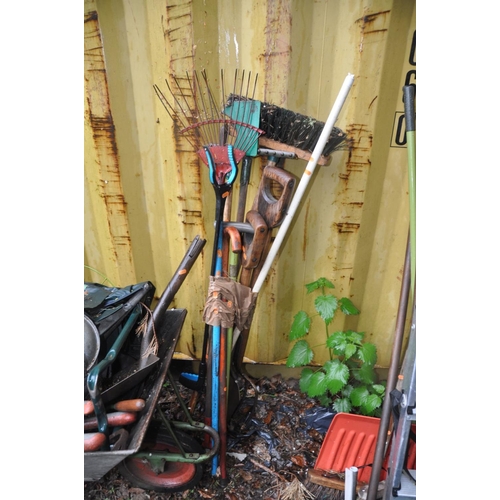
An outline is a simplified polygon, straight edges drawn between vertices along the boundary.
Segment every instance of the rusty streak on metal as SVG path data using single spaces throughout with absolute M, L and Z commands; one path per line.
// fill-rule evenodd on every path
M 130 239 L 128 224 L 126 205 L 122 190 L 119 163 L 119 159 L 115 127 L 111 111 L 108 86 L 101 35 L 96 11 L 91 11 L 85 16 L 84 59 L 85 89 L 88 108 L 86 118 L 92 131 L 96 160 L 99 166 L 98 177 L 97 181 L 100 187 L 99 192 L 107 211 L 107 222 L 112 243 L 110 248 L 116 259 L 117 264 L 125 268 L 131 264 Z
M 96 144 L 100 144 L 106 148 L 111 150 L 112 154 L 116 157 L 118 156 L 118 151 L 116 141 L 114 123 L 111 114 L 111 110 L 104 116 L 97 116 L 90 112 L 89 117 L 94 139 Z M 91 104 L 90 99 L 88 99 L 89 109 L 91 109 Z M 114 165 L 115 166 L 119 165 L 118 164 L 117 160 Z
M 267 52 L 263 55 L 266 59 L 267 61 L 267 58 L 272 57 L 283 55 L 287 56 L 290 54 L 291 50 L 291 47 L 289 50 L 283 51 L 273 51 Z
M 201 218 L 202 216 L 202 215 L 201 211 L 196 210 L 182 209 L 181 211 L 185 213 L 194 216 L 192 217 L 196 217 Z
M 356 20 L 355 22 L 358 23 L 362 23 L 363 27 L 370 23 L 371 23 L 377 18 L 380 16 L 388 14 L 392 11 L 389 10 L 385 10 L 387 11 L 383 11 L 363 16 L 363 17 Z
M 363 153 L 369 152 L 371 149 L 373 137 L 364 124 L 350 124 L 346 129 L 349 141 L 348 158 L 346 164 L 347 174 L 339 174 L 339 178 L 345 181 L 349 181 L 349 176 L 351 172 L 361 172 L 372 164 L 370 162 Z
M 97 21 L 98 17 L 97 15 L 97 11 L 89 11 L 84 17 L 84 23 L 90 22 L 93 21 Z
M 364 33 L 365 35 L 377 33 L 387 32 L 389 30 L 385 29 L 377 29 L 379 30 L 364 31 Z
M 291 67 L 291 55 L 290 33 L 292 22 L 292 18 L 289 3 L 281 0 L 271 2 L 267 2 L 266 17 L 266 25 L 264 32 L 266 39 L 266 48 L 264 53 L 259 57 L 264 59 L 264 70 L 265 74 L 264 85 L 264 98 L 278 105 L 284 104 L 287 99 L 287 92 L 279 83 L 281 79 L 281 75 L 288 75 Z M 279 43 L 280 47 L 276 47 Z
M 359 229 L 360 225 L 359 223 L 354 223 L 345 222 L 341 223 L 335 223 L 333 224 L 336 229 L 337 229 L 338 233 L 353 233 L 357 231 Z

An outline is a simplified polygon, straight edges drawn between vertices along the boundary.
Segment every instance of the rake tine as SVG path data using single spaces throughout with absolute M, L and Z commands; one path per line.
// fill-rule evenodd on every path
M 193 100 L 196 101 L 195 95 L 196 96 L 195 88 L 194 84 L 193 84 L 188 72 L 186 70 L 186 79 L 187 79 L 190 91 L 193 97 Z M 198 131 L 199 127 L 194 127 L 197 131 L 197 135 L 200 143 L 202 143 L 207 142 L 201 137 L 206 133 L 203 131 L 199 130 Z M 193 112 L 191 109 L 191 114 L 193 114 Z M 194 71 L 195 75 L 196 77 L 196 71 L 195 73 Z M 193 81 L 194 83 L 194 79 L 193 77 Z
M 183 129 L 188 128 L 192 121 L 183 109 L 181 104 L 175 95 L 170 86 L 167 79 L 164 80 L 176 104 L 181 111 L 186 121 L 184 124 L 180 118 L 178 112 L 173 109 L 172 105 L 171 107 L 174 112 L 176 119 L 178 123 Z M 190 145 L 195 149 L 197 149 L 195 144 L 187 134 L 186 138 Z M 198 140 L 200 139 L 200 132 L 195 129 L 195 134 Z
M 179 92 L 182 98 L 185 103 L 188 110 L 190 111 L 191 115 L 190 125 L 192 125 L 195 119 L 200 117 L 198 116 L 193 116 L 195 110 L 190 106 L 177 78 L 178 77 L 173 76 L 175 82 L 177 86 Z M 202 135 L 206 132 L 203 130 L 199 130 L 199 127 L 194 127 L 193 129 L 198 138 L 199 141 L 204 142 Z M 188 74 L 187 76 L 188 84 L 191 90 L 191 82 Z M 195 100 L 195 97 L 193 93 L 193 100 Z
M 224 139 L 224 143 L 228 142 L 227 141 L 227 137 L 229 137 L 229 131 L 230 127 L 227 115 L 226 114 L 224 109 L 225 103 L 225 90 L 224 71 L 225 70 L 221 69 L 221 96 L 220 94 L 221 102 L 221 116 L 223 120 L 223 128 L 225 137 Z
M 212 118 L 209 114 L 207 108 L 203 94 L 204 93 L 199 81 L 198 73 L 195 71 L 193 80 L 194 84 L 192 92 L 193 94 L 198 96 L 197 101 L 200 102 L 203 109 L 204 116 L 202 121 L 208 121 Z M 213 134 L 214 128 L 212 124 L 207 125 L 207 140 L 206 145 L 214 144 L 216 141 L 213 139 L 217 137 L 217 133 Z M 214 132 L 217 132 L 216 128 Z M 194 91 L 197 89 L 197 92 Z
M 186 127 L 180 118 L 178 114 L 169 102 L 156 84 L 153 85 L 154 89 L 157 95 L 173 122 L 178 124 L 182 128 Z M 196 148 L 195 145 L 188 135 L 186 138 L 191 147 Z M 167 84 L 168 87 L 168 81 Z M 175 96 L 174 97 L 175 100 Z
M 221 114 L 219 105 L 216 101 L 210 85 L 205 70 L 204 75 L 204 79 L 206 83 L 206 86 L 213 118 L 219 119 Z M 216 124 L 216 135 L 219 141 L 220 146 L 225 144 L 224 137 L 221 137 L 221 128 Z M 225 131 L 225 122 L 224 124 L 223 131 Z
M 212 119 L 219 118 L 219 107 L 214 98 L 213 93 L 211 90 L 205 70 L 201 73 L 205 82 L 208 97 L 210 105 L 210 109 L 212 110 Z M 221 145 L 225 145 L 225 141 L 221 138 L 220 133 L 220 129 L 215 125 L 216 129 L 216 133 L 215 137 L 219 140 L 213 142 Z M 225 122 L 224 124 L 224 131 L 225 129 Z
M 240 127 L 238 131 L 238 133 L 235 140 L 234 147 L 243 150 L 243 148 L 239 145 L 243 143 L 246 130 Z M 243 70 L 241 78 L 240 91 L 240 95 L 242 94 L 243 90 L 244 78 L 245 74 L 245 70 Z M 244 121 L 242 116 L 241 120 L 237 120 L 240 121 Z M 240 132 L 241 134 L 241 139 L 240 136 Z
M 168 101 L 165 97 L 164 95 L 156 84 L 153 85 L 153 86 L 156 93 L 162 104 L 166 110 L 168 114 L 173 121 L 175 121 L 174 114 L 175 116 L 175 112 Z

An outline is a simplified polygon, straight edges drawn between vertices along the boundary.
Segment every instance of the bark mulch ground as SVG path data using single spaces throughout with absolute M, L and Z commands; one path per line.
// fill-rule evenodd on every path
M 230 500 L 263 499 L 298 500 L 310 498 L 340 498 L 336 490 L 325 492 L 307 480 L 307 470 L 313 467 L 321 447 L 328 424 L 333 416 L 319 407 L 317 402 L 301 393 L 296 379 L 284 379 L 280 374 L 271 378 L 264 378 L 245 383 L 240 402 L 229 422 L 228 431 L 227 470 L 228 484 L 224 486 L 218 477 L 211 474 L 212 462 L 203 464 L 204 472 L 201 480 L 194 488 L 180 492 L 167 494 L 139 488 L 131 484 L 114 468 L 98 481 L 84 483 L 84 495 L 87 500 L 155 500 L 169 498 L 176 500 L 187 499 L 213 499 Z M 167 404 L 174 417 L 182 417 L 173 393 L 164 388 L 160 396 L 160 401 Z M 192 414 L 195 420 L 203 421 L 203 397 Z M 179 385 L 183 398 L 188 403 L 190 393 Z

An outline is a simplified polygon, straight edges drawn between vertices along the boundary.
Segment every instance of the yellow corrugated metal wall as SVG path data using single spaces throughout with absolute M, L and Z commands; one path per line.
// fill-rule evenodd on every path
M 258 363 L 283 360 L 288 352 L 287 334 L 294 315 L 301 308 L 311 309 L 313 297 L 306 294 L 304 285 L 324 275 L 335 283 L 337 295 L 349 296 L 361 311 L 360 317 L 337 318 L 333 327 L 359 329 L 378 346 L 380 365 L 389 365 L 409 223 L 406 149 L 404 143 L 402 85 L 416 82 L 415 24 L 416 8 L 414 0 L 206 0 L 134 0 L 85 0 L 85 280 L 103 282 L 102 274 L 116 287 L 150 279 L 161 293 L 196 235 L 207 239 L 207 245 L 171 305 L 189 310 L 178 348 L 185 355 L 200 356 L 203 333 L 202 314 L 208 282 L 216 201 L 206 168 L 185 140 L 174 135 L 172 122 L 153 91 L 153 83 L 163 88 L 170 75 L 205 69 L 211 79 L 217 79 L 221 69 L 232 74 L 236 68 L 259 74 L 255 98 L 325 121 L 346 75 L 353 72 L 356 80 L 336 124 L 354 141 L 351 151 L 335 152 L 329 166 L 318 167 L 259 297 L 246 355 Z M 255 160 L 248 195 L 249 203 L 255 196 L 264 160 Z M 307 162 L 303 160 L 286 160 L 285 168 L 300 178 Z M 321 327 L 310 335 L 320 342 L 325 338 Z M 232 194 L 237 196 L 238 180 Z

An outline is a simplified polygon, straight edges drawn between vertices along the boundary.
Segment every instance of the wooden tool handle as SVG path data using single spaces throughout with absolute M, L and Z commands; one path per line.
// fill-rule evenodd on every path
M 130 400 L 126 400 L 120 401 L 110 406 L 110 408 L 118 411 L 129 412 L 138 412 L 145 408 L 145 401 L 142 399 L 132 399 Z M 94 411 L 94 407 L 92 401 L 84 401 L 84 416 L 91 415 Z
M 109 413 L 107 414 L 108 424 L 110 427 L 123 426 L 133 423 L 137 420 L 137 412 L 128 412 L 116 411 L 118 412 Z M 87 417 L 84 421 L 84 431 L 90 431 L 98 428 L 98 424 L 97 417 Z
M 243 237 L 242 268 L 246 269 L 253 269 L 259 264 L 267 239 L 268 227 L 262 215 L 257 210 L 250 210 L 246 216 L 247 221 L 249 222 L 254 230 L 253 236 L 245 233 Z
M 105 434 L 100 432 L 93 432 L 89 433 L 84 433 L 84 452 L 96 451 L 105 443 L 106 439 Z
M 269 229 L 279 226 L 286 215 L 286 212 L 291 201 L 296 181 L 296 177 L 289 172 L 281 168 L 269 165 L 264 168 L 257 195 L 252 206 L 252 210 L 256 210 L 262 215 Z M 278 184 L 277 189 L 273 189 L 273 182 Z M 280 193 L 274 192 L 280 190 Z M 276 198 L 275 194 L 280 197 Z

